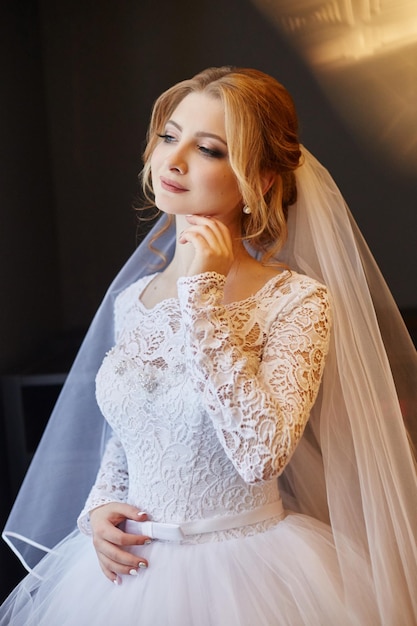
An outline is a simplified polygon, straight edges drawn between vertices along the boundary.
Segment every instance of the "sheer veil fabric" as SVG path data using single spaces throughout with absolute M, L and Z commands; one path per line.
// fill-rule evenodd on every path
M 368 564 L 382 624 L 416 624 L 417 616 L 417 488 L 416 467 L 407 432 L 415 439 L 417 419 L 417 359 L 416 352 L 392 297 L 360 232 L 331 176 L 307 150 L 303 148 L 303 161 L 296 173 L 298 193 L 297 203 L 290 208 L 288 224 L 289 237 L 279 258 L 295 270 L 328 285 L 333 305 L 333 334 L 320 392 L 302 440 L 280 480 L 280 488 L 287 508 L 310 515 L 331 524 L 344 583 L 345 601 L 348 608 L 362 601 L 363 592 L 353 574 L 352 565 L 360 552 Z M 106 426 L 95 401 L 95 376 L 105 354 L 113 345 L 113 302 L 118 293 L 141 276 L 155 271 L 157 259 L 148 246 L 151 237 L 162 226 L 158 222 L 116 277 L 94 319 L 63 389 L 6 525 L 3 536 L 29 570 L 63 538 L 74 530 L 77 518 L 95 478 L 106 437 Z M 175 231 L 171 228 L 157 241 L 157 247 L 170 259 L 175 245 Z

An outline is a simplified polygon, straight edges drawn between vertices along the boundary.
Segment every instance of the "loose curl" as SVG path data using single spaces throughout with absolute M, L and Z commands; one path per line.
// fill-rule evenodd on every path
M 226 66 L 218 68 L 209 68 L 199 73 L 191 79 L 180 82 L 163 93 L 155 102 L 148 131 L 142 175 L 142 185 L 145 198 L 154 206 L 154 199 L 151 178 L 151 156 L 167 121 L 181 101 L 190 93 L 201 92 L 222 101 L 225 111 L 225 130 L 230 164 L 236 176 L 244 204 L 252 208 L 249 215 L 242 215 L 242 239 L 249 241 L 254 250 L 261 252 L 264 263 L 277 253 L 285 242 L 287 235 L 286 221 L 289 206 L 296 201 L 297 193 L 294 172 L 300 163 L 301 152 L 298 137 L 298 123 L 293 101 L 287 90 L 272 77 L 258 70 Z M 264 194 L 266 176 L 273 183 Z

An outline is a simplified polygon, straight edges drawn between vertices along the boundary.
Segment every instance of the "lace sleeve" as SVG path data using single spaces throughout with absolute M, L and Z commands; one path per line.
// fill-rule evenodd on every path
M 97 476 L 96 481 L 89 495 L 82 511 L 77 521 L 78 526 L 81 531 L 86 534 L 91 534 L 91 530 L 89 516 L 90 511 L 99 506 L 112 502 L 126 502 L 128 490 L 128 474 L 126 458 L 122 445 L 117 437 L 113 434 L 107 444 Z
M 207 273 L 182 279 L 178 283 L 179 294 L 186 330 L 186 348 L 195 383 L 213 423 L 220 441 L 237 470 L 247 483 L 269 480 L 283 471 L 301 437 L 319 388 L 329 341 L 330 319 L 329 301 L 325 287 L 309 279 L 299 280 L 296 284 L 274 292 L 271 296 L 258 301 L 250 311 L 245 306 L 234 315 L 222 304 L 224 277 L 214 273 Z M 256 316 L 267 320 L 261 329 Z

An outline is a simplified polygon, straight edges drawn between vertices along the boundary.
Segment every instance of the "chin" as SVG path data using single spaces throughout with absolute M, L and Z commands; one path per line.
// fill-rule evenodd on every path
M 191 211 L 186 211 L 184 208 L 180 209 L 176 208 L 178 207 L 174 207 L 168 203 L 164 202 L 155 202 L 155 204 L 158 210 L 165 214 L 174 216 L 191 214 Z
M 174 207 L 172 202 L 167 201 L 166 198 L 161 198 L 157 196 L 155 196 L 155 204 L 158 209 L 164 213 L 171 214 L 175 214 L 178 212 L 178 208 Z

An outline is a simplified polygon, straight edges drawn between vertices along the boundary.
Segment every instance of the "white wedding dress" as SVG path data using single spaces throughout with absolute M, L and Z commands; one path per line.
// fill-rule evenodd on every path
M 326 288 L 310 278 L 285 270 L 244 302 L 222 305 L 224 277 L 212 272 L 179 280 L 178 298 L 165 300 L 151 309 L 145 308 L 139 297 L 153 276 L 142 278 L 117 297 L 115 312 L 116 345 L 106 356 L 97 377 L 97 401 L 112 431 L 96 482 L 79 519 L 79 527 L 50 553 L 19 585 L 0 610 L 0 624 L 59 626 L 134 626 L 330 626 L 378 624 L 367 565 L 358 558 L 352 571 L 363 591 L 353 611 L 345 608 L 340 572 L 330 527 L 308 516 L 290 512 L 272 514 L 254 523 L 245 523 L 248 512 L 280 504 L 277 476 L 283 471 L 299 441 L 318 392 L 331 332 L 330 304 Z M 156 522 L 176 524 L 205 520 L 224 519 L 232 515 L 244 521 L 236 527 L 187 535 L 180 541 L 154 539 L 151 544 L 131 549 L 149 561 L 149 569 L 139 570 L 138 576 L 123 576 L 121 586 L 113 585 L 101 572 L 90 535 L 88 510 L 114 500 L 134 504 Z M 355 545 L 345 546 L 354 554 Z

